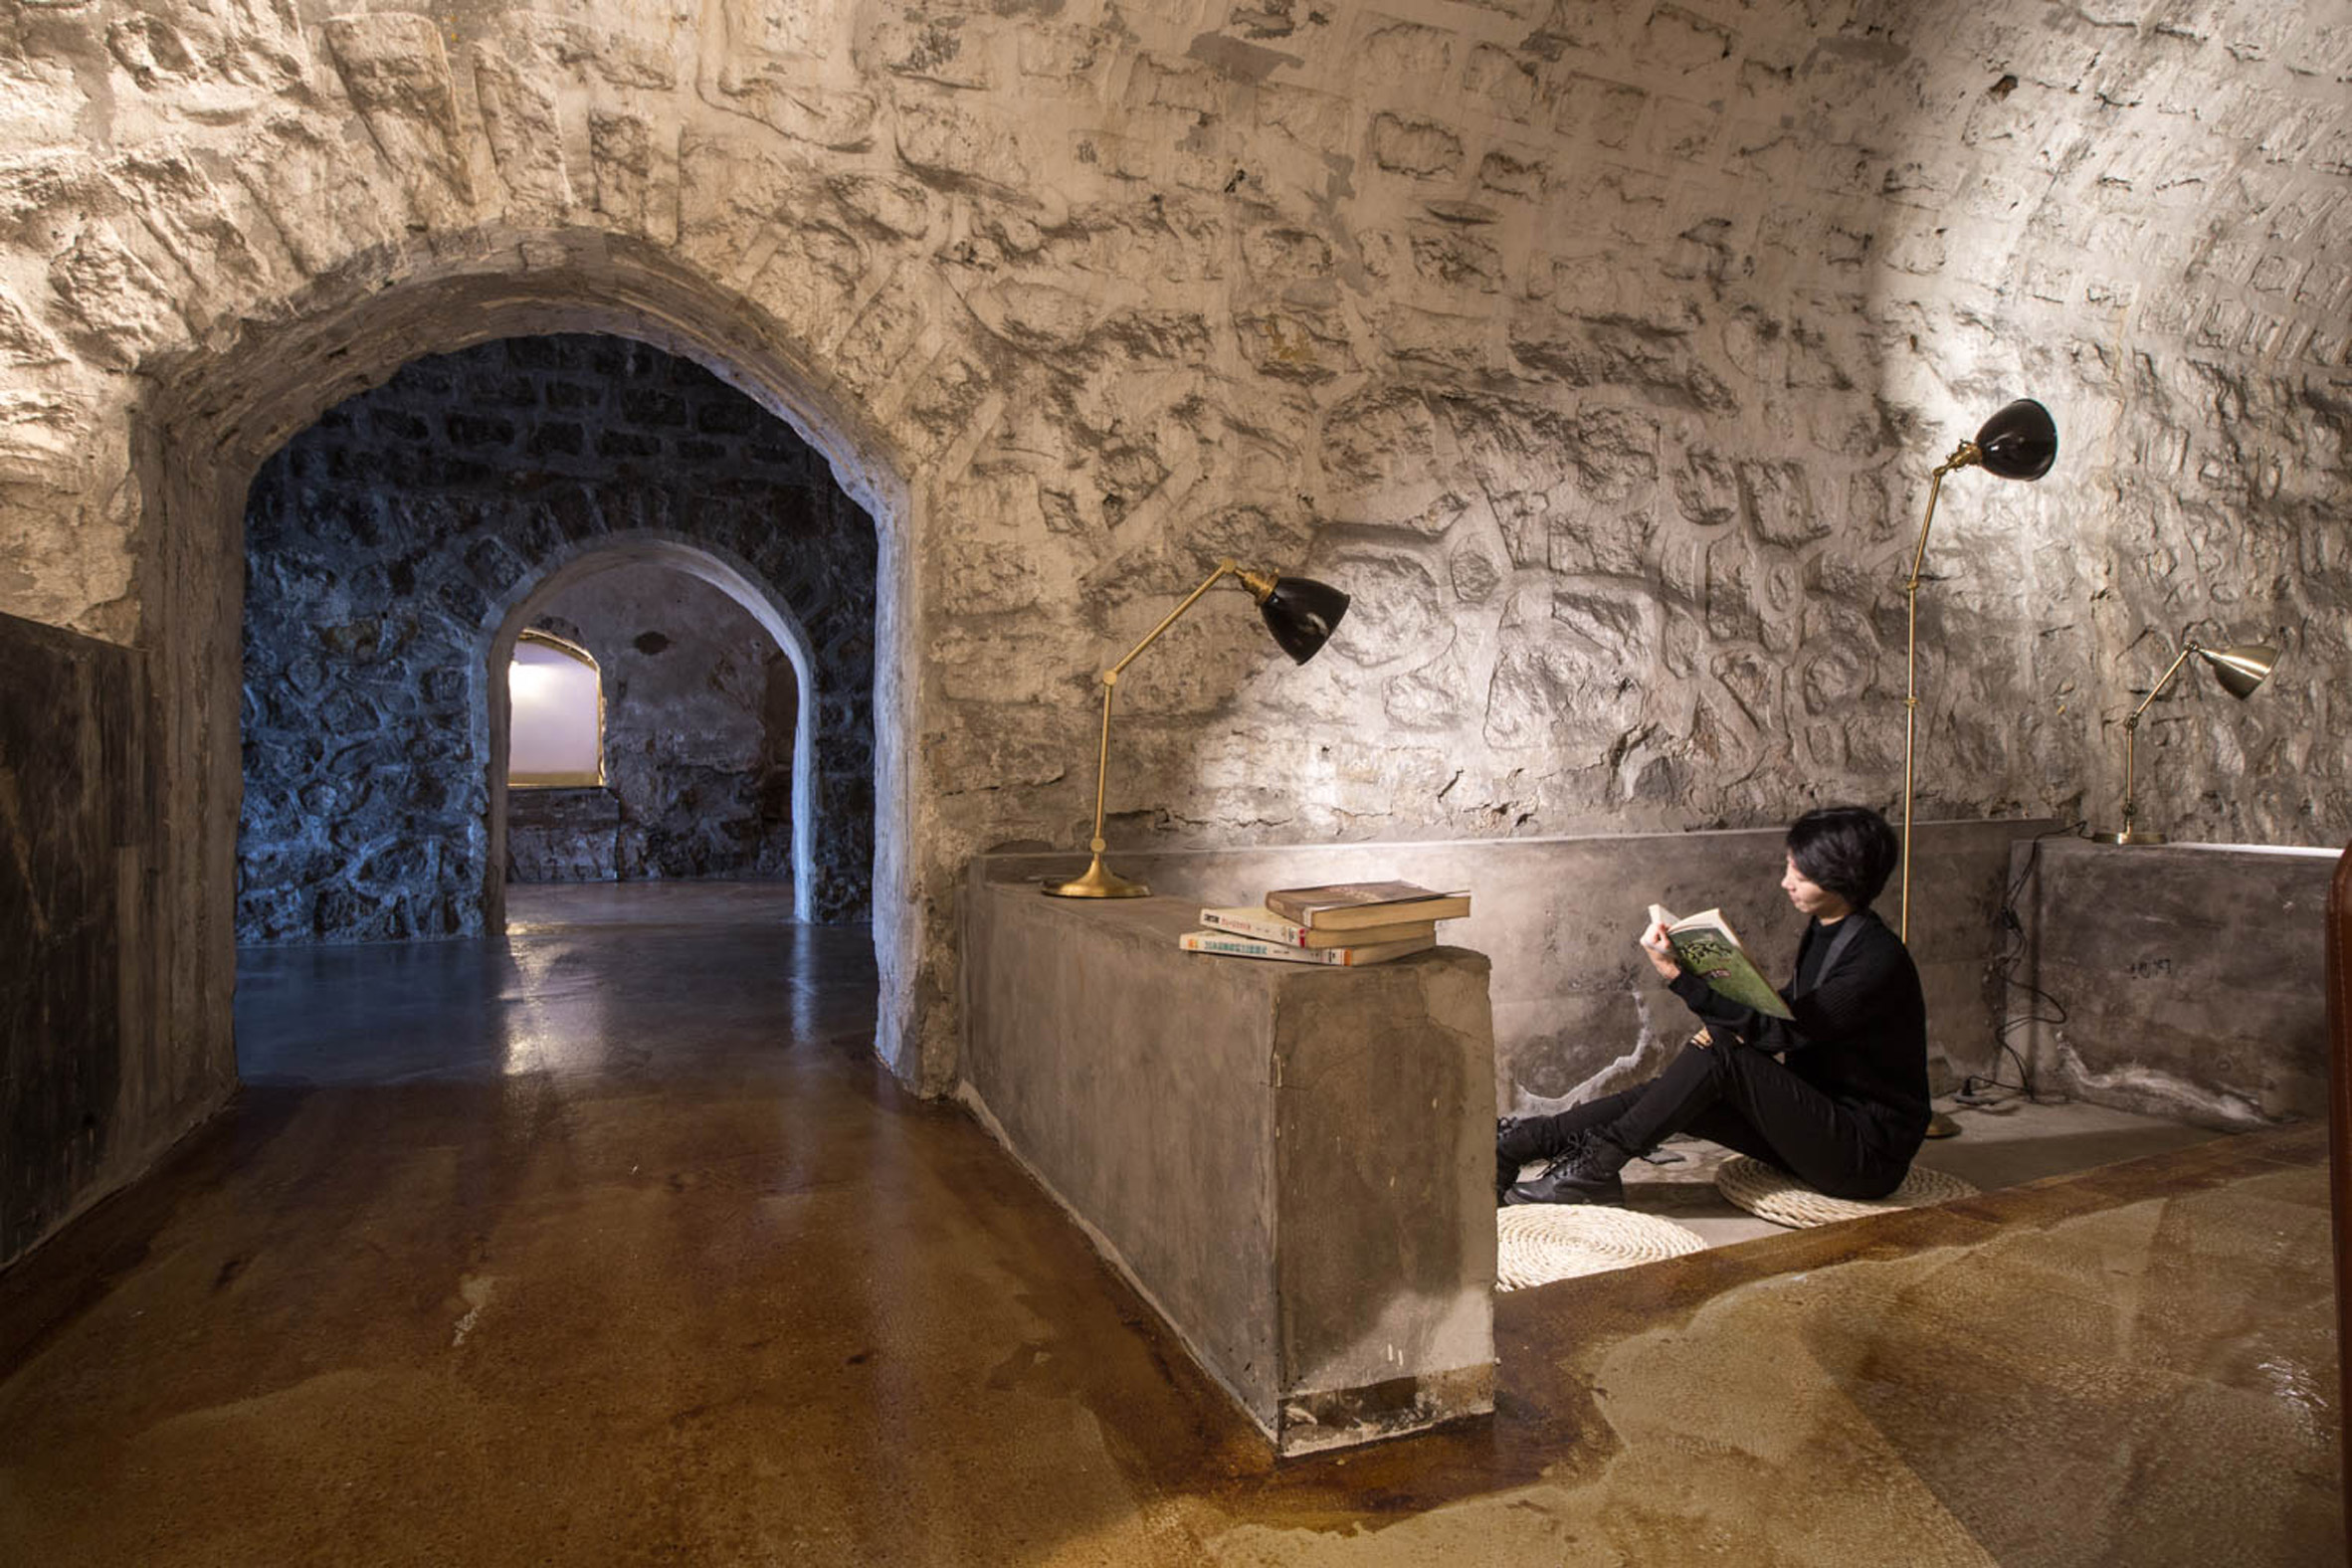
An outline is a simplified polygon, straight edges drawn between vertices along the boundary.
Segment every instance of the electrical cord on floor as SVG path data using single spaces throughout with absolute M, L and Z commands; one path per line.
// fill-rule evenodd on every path
M 2032 998 L 2026 1013 L 2007 1015 L 1996 1028 L 1996 1046 L 2017 1065 L 2018 1082 L 2008 1082 L 1995 1074 L 1967 1076 L 1956 1098 L 1959 1103 L 1979 1107 L 2000 1102 L 2004 1097 L 2022 1095 L 2029 1104 L 2064 1103 L 2067 1095 L 2044 1095 L 2038 1091 L 2029 1066 L 2010 1038 L 2017 1028 L 2039 1023 L 2062 1026 L 2069 1016 L 2063 1002 L 2044 989 L 2016 977 L 2026 949 L 2027 933 L 2018 909 L 2020 895 L 2036 870 L 2042 841 L 2054 836 L 2078 834 L 2087 824 L 2081 820 L 2037 834 L 2032 841 L 2024 864 L 2007 888 L 1996 918 L 2005 933 L 2005 948 L 1990 967 L 1990 974 L 2002 983 L 2005 998 L 2012 987 L 2023 990 Z

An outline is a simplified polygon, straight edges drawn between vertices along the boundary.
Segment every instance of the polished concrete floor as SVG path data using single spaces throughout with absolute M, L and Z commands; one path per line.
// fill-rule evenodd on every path
M 507 941 L 254 953 L 239 1012 L 249 1090 L 160 1170 L 0 1276 L 0 1563 L 1775 1564 L 1856 1565 L 2313 1564 L 2343 1559 L 2324 1142 L 2315 1128 L 2211 1140 L 1947 1206 L 1763 1240 L 1498 1298 L 1499 1410 L 1464 1428 L 1279 1467 L 1051 1205 L 959 1110 L 906 1096 L 870 1058 L 874 972 L 864 934 L 760 919 L 698 921 L 674 911 L 653 925 L 546 913 Z

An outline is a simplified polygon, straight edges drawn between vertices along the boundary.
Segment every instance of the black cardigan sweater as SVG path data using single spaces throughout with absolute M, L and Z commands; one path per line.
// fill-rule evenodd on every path
M 1668 985 L 1707 1026 L 1718 1045 L 1734 1038 L 1749 1048 L 1782 1055 L 1791 1072 L 1857 1115 L 1872 1151 L 1891 1161 L 1908 1162 L 1923 1140 L 1930 1114 L 1924 1000 L 1916 969 L 1902 940 L 1869 908 L 1846 916 L 1861 923 L 1828 970 L 1810 978 L 1808 961 L 1838 938 L 1842 926 L 1810 921 L 1798 949 L 1797 978 L 1782 993 L 1795 1018 L 1783 1021 L 1723 998 L 1697 976 L 1684 971 Z

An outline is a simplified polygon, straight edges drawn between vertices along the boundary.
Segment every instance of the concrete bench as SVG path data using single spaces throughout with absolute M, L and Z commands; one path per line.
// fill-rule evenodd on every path
M 1491 1295 L 1495 1259 L 1491 1183 L 1494 1049 L 1484 956 L 1447 947 L 1360 969 L 1183 953 L 1176 938 L 1197 924 L 1198 899 L 1076 901 L 1042 896 L 1033 881 L 997 881 L 984 857 L 965 884 L 963 1099 L 1060 1202 L 1284 1456 L 1360 1443 L 1491 1410 L 1493 1383 Z

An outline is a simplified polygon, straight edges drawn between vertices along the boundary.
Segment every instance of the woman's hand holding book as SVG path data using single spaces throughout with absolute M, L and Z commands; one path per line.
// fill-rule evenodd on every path
M 1681 973 L 1681 967 L 1666 936 L 1668 920 L 1654 916 L 1640 939 L 1640 944 L 1656 970 L 1663 979 L 1671 980 Z

